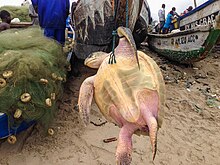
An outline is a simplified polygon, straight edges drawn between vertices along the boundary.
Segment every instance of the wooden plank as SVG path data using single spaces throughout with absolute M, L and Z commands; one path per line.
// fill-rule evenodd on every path
M 17 23 L 12 23 L 10 24 L 10 28 L 26 28 L 33 25 L 33 22 L 19 22 Z

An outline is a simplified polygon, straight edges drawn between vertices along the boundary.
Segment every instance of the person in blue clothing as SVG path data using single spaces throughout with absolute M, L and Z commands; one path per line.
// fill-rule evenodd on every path
M 69 0 L 31 0 L 33 5 L 36 10 L 36 11 L 38 14 L 39 21 L 39 25 L 44 29 L 44 35 L 48 37 L 52 38 L 56 40 L 63 45 L 64 45 L 65 40 L 65 36 L 66 20 L 69 14 L 70 3 Z
M 174 18 L 174 12 L 171 10 L 168 14 L 166 18 L 166 20 L 162 30 L 163 34 L 167 34 L 170 28 L 172 21 Z
M 72 32 L 73 28 L 70 27 L 72 27 L 72 23 L 71 16 L 69 15 L 66 20 L 66 24 L 67 36 L 69 38 L 73 38 L 73 34 L 71 33 L 68 32 Z

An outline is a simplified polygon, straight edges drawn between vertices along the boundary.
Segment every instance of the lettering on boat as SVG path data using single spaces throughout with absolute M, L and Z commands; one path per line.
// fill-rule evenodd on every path
M 220 15 L 220 11 L 218 11 L 209 15 L 194 21 L 185 25 L 180 27 L 180 30 L 186 30 L 194 28 L 197 26 L 202 25 L 211 25 L 215 23 L 215 18 L 219 13 Z
M 160 40 L 160 38 L 157 42 L 157 45 L 168 45 L 168 40 Z
M 171 40 L 171 44 L 174 45 L 181 45 L 191 43 L 195 43 L 197 39 L 198 40 L 199 39 L 198 35 L 193 34 L 191 35 L 178 37 L 176 38 L 172 38 Z

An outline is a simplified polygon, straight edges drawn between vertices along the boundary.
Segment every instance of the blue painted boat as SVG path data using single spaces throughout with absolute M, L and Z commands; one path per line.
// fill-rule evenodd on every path
M 194 9 L 188 13 L 180 17 L 179 16 L 180 28 L 181 31 L 184 30 L 192 29 L 198 26 L 214 25 L 216 16 L 220 14 L 220 0 L 208 0 L 208 1 L 202 4 Z
M 25 130 L 35 123 L 34 121 L 28 122 L 22 122 L 19 126 L 13 127 L 14 126 L 9 126 L 9 119 L 7 115 L 3 113 L 0 113 L 0 139 L 3 139 L 8 137 L 12 135 L 15 135 Z

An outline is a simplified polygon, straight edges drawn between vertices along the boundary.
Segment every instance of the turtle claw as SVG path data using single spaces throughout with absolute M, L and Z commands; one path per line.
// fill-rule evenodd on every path
M 83 122 L 85 127 L 88 126 L 90 122 L 90 118 L 87 116 L 85 116 L 81 119 L 83 119 Z
M 90 121 L 89 115 L 88 114 L 84 112 L 80 112 L 80 117 L 82 120 L 85 127 L 89 125 Z
M 73 109 L 78 112 L 79 112 L 79 105 L 78 104 L 74 106 Z
M 131 156 L 132 155 L 126 152 L 118 154 L 116 156 L 116 165 L 130 165 L 132 160 Z

